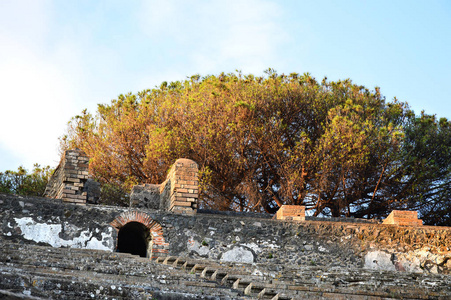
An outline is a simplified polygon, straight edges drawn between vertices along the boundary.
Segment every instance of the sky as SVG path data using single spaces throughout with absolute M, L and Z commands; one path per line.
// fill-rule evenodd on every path
M 422 111 L 451 119 L 451 1 L 391 1 L 347 1 L 307 1 L 221 0 L 109 1 L 17 0 L 0 0 L 0 171 L 15 170 L 21 165 L 30 170 L 34 163 L 56 167 L 59 161 L 58 140 L 66 131 L 68 121 L 86 108 L 92 113 L 96 112 L 97 104 L 108 103 L 120 94 L 133 93 L 158 86 L 164 81 L 183 80 L 194 74 L 207 75 L 233 72 L 240 69 L 244 74 L 264 75 L 264 69 L 273 68 L 279 73 L 309 73 L 319 80 L 326 76 L 329 80 L 352 79 L 354 83 L 373 89 L 378 85 L 387 100 L 398 99 L 409 103 L 412 109 L 418 114 Z

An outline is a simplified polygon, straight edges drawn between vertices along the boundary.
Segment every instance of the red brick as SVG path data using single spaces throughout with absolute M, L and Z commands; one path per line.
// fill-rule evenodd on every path
M 176 201 L 170 205 L 175 206 L 185 206 L 190 207 L 191 205 L 191 203 L 189 202 Z

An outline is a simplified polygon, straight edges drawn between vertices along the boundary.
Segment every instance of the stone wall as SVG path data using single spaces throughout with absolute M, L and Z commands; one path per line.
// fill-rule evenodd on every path
M 134 209 L 92 205 L 80 206 L 43 198 L 29 198 L 0 194 L 0 234 L 3 238 L 26 243 L 37 243 L 50 245 L 54 247 L 74 247 L 115 251 L 117 243 L 117 232 L 121 227 L 114 222 L 123 219 L 118 223 L 139 222 L 156 230 L 154 256 L 161 255 L 182 256 L 201 259 L 205 258 L 222 262 L 269 264 L 275 268 L 280 265 L 301 266 L 321 266 L 351 268 L 362 268 L 400 272 L 417 272 L 451 274 L 451 227 L 405 226 L 354 222 L 298 221 L 275 220 L 253 214 L 232 215 L 204 213 L 200 211 L 194 215 L 182 215 L 160 210 L 142 209 L 136 214 Z
M 166 180 L 160 184 L 145 184 L 133 186 L 130 197 L 130 206 L 136 208 L 143 208 L 167 210 L 175 213 L 192 215 L 197 212 L 198 192 L 198 166 L 194 161 L 187 159 L 178 159 L 172 166 L 169 171 Z

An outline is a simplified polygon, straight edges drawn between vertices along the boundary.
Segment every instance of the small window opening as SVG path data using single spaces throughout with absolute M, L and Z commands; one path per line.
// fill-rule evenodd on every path
M 151 252 L 152 246 L 151 237 L 149 229 L 141 223 L 137 222 L 130 222 L 125 225 L 120 229 L 118 233 L 118 237 L 117 252 L 130 253 L 134 255 L 138 255 L 142 257 L 149 257 Z

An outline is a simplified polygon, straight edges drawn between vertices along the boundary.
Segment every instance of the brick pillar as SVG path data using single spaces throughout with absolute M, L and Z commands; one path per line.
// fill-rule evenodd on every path
M 89 159 L 83 151 L 77 149 L 75 150 L 68 150 L 64 153 L 59 165 L 50 179 L 47 185 L 44 195 L 45 196 L 50 198 L 61 199 L 65 202 L 80 204 L 86 204 L 87 196 L 87 192 L 84 190 L 85 184 L 89 176 Z
M 197 163 L 189 159 L 182 159 L 177 160 L 173 165 L 170 170 L 166 180 L 161 186 L 161 191 L 163 191 L 168 184 L 170 185 L 169 194 L 164 196 L 169 200 L 164 205 L 168 207 L 159 207 L 176 213 L 193 215 L 197 212 L 198 192 L 198 167 Z
M 282 205 L 276 213 L 276 214 L 273 219 L 286 220 L 305 221 L 305 206 L 295 205 Z
M 423 224 L 421 219 L 418 219 L 418 216 L 417 211 L 409 211 L 393 210 L 389 215 L 383 222 L 383 224 L 399 225 L 416 226 L 422 226 Z

